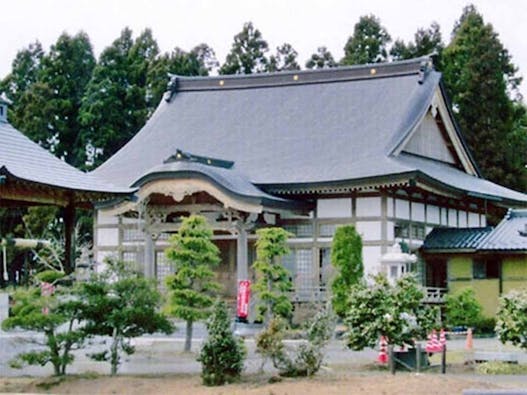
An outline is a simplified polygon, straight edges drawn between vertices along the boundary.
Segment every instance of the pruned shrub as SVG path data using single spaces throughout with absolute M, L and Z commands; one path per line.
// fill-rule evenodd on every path
M 446 324 L 450 327 L 456 327 L 460 326 L 467 327 L 476 327 L 478 323 L 482 320 L 482 309 L 481 305 L 477 300 L 474 292 L 472 288 L 465 288 L 457 292 L 446 297 L 446 303 L 445 314 Z
M 202 379 L 204 385 L 213 386 L 222 385 L 237 380 L 240 376 L 244 366 L 244 360 L 246 356 L 245 348 L 241 339 L 235 338 L 230 327 L 230 321 L 227 308 L 224 302 L 219 301 L 215 303 L 212 314 L 206 324 L 208 332 L 208 337 L 201 349 L 198 359 L 202 366 Z

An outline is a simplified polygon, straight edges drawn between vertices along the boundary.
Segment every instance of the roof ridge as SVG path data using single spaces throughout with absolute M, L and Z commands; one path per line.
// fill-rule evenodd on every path
M 418 75 L 417 83 L 423 83 L 430 71 L 434 70 L 432 58 L 428 56 L 402 61 L 356 65 L 312 70 L 297 70 L 268 73 L 226 75 L 204 76 L 186 76 L 172 75 L 164 100 L 169 101 L 177 92 L 192 91 L 223 90 L 243 89 L 324 83 L 340 82 L 356 80 L 398 77 L 404 75 Z

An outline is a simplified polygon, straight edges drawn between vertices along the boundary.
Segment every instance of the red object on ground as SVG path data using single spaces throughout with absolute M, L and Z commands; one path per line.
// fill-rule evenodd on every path
M 465 348 L 468 351 L 472 351 L 473 347 L 473 338 L 472 329 L 468 327 L 467 334 Z
M 238 285 L 237 308 L 237 316 L 240 318 L 247 318 L 248 314 L 250 295 L 250 280 L 241 280 Z
M 378 360 L 378 363 L 384 364 L 388 362 L 387 345 L 387 341 L 385 337 L 386 336 L 381 336 L 380 341 L 380 347 L 377 362 Z
M 440 339 L 441 351 L 446 345 L 446 341 L 447 343 L 446 336 L 445 332 L 443 328 L 441 328 L 440 333 Z
M 426 343 L 425 351 L 429 353 L 440 352 L 441 352 L 443 347 L 438 338 L 437 332 L 434 329 L 428 336 L 427 345 Z

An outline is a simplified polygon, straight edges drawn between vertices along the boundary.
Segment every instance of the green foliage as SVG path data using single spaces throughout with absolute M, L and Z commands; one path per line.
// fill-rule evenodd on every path
M 497 321 L 496 328 L 496 332 L 501 342 L 504 343 L 509 342 L 523 349 L 527 350 L 527 290 L 514 290 L 500 297 L 498 310 L 496 315 Z
M 2 329 L 7 330 L 12 330 L 16 328 L 44 333 L 44 342 L 32 338 L 31 342 L 42 346 L 42 350 L 21 353 L 12 361 L 11 366 L 16 367 L 21 367 L 25 364 L 45 366 L 48 362 L 53 365 L 55 375 L 65 375 L 66 367 L 73 362 L 74 358 L 72 351 L 83 346 L 86 335 L 81 325 L 79 304 L 69 288 L 58 286 L 52 295 L 42 295 L 40 287 L 33 287 L 26 289 L 19 288 L 12 296 L 14 303 L 11 309 L 11 316 L 2 322 Z
M 245 23 L 241 32 L 234 37 L 234 42 L 225 62 L 221 67 L 219 71 L 220 74 L 249 74 L 263 72 L 267 70 L 268 60 L 265 55 L 268 50 L 268 44 L 263 38 L 261 32 L 253 26 L 252 22 Z
M 362 259 L 362 240 L 360 236 L 353 225 L 345 225 L 337 228 L 336 232 L 333 239 L 331 253 L 331 261 L 333 266 L 336 270 L 336 274 L 331 283 L 333 308 L 337 315 L 344 317 L 348 308 L 348 296 L 352 286 L 360 281 L 363 277 L 364 271 Z
M 288 350 L 283 342 L 284 334 L 286 330 L 286 323 L 282 318 L 276 317 L 271 320 L 269 327 L 258 335 L 256 341 L 256 346 L 257 352 L 263 356 L 264 360 L 270 359 L 281 376 L 290 377 L 302 377 L 314 375 L 320 368 L 323 362 L 324 355 L 323 350 L 333 335 L 335 324 L 335 317 L 330 309 L 324 309 L 316 314 L 313 319 L 308 322 L 306 334 L 307 341 L 300 344 L 296 349 Z
M 373 284 L 369 285 L 363 282 L 352 287 L 349 296 L 349 308 L 345 320 L 348 329 L 345 334 L 347 346 L 354 350 L 361 350 L 367 347 L 375 347 L 380 337 L 385 336 L 391 345 L 413 345 L 415 340 L 424 337 L 429 329 L 436 324 L 437 311 L 421 303 L 424 294 L 416 279 L 411 275 L 406 275 L 399 279 L 395 285 L 391 285 L 384 275 L 376 275 Z
M 340 63 L 344 65 L 348 65 L 372 63 L 385 62 L 388 56 L 387 46 L 392 39 L 377 17 L 373 15 L 367 15 L 361 16 L 359 22 L 355 25 L 353 35 L 348 40 L 344 48 L 345 55 Z
M 257 293 L 259 301 L 257 305 L 258 315 L 259 319 L 269 323 L 271 316 L 289 317 L 292 312 L 292 305 L 289 299 L 288 293 L 292 288 L 292 284 L 290 280 L 290 274 L 284 267 L 281 262 L 281 257 L 290 252 L 287 246 L 287 240 L 291 235 L 290 233 L 281 228 L 265 228 L 256 231 L 258 238 L 256 242 L 256 259 L 253 265 L 254 270 L 256 274 L 256 281 L 252 289 Z
M 420 28 L 417 31 L 414 36 L 414 41 L 406 44 L 401 40 L 396 40 L 390 50 L 390 54 L 393 60 L 401 60 L 414 58 L 429 55 L 434 53 L 440 55 L 442 52 L 444 46 L 442 42 L 442 38 L 439 23 L 433 22 L 428 29 Z
M 300 70 L 300 66 L 297 61 L 298 53 L 289 43 L 285 43 L 275 49 L 277 54 L 270 56 L 268 64 L 266 71 L 272 72 L 287 71 L 296 70 Z
M 476 373 L 480 374 L 493 375 L 527 375 L 527 366 L 523 364 L 514 364 L 505 362 L 497 361 L 492 361 L 490 362 L 481 363 L 476 365 Z
M 243 365 L 246 355 L 246 351 L 242 340 L 235 338 L 230 327 L 230 321 L 226 304 L 220 301 L 217 301 L 207 322 L 208 337 L 201 349 L 198 359 L 202 366 L 202 374 L 203 384 L 211 386 L 216 385 L 220 385 L 237 380 L 240 376 L 243 369 Z
M 477 301 L 473 288 L 465 288 L 454 294 L 448 294 L 446 298 L 445 318 L 446 322 L 449 327 L 460 326 L 473 327 L 477 325 L 481 320 L 483 318 L 481 314 L 482 310 L 481 304 Z
M 111 337 L 111 344 L 108 350 L 90 355 L 93 359 L 101 361 L 110 361 L 112 375 L 116 374 L 121 360 L 120 353 L 133 354 L 136 349 L 129 343 L 132 338 L 157 332 L 171 333 L 173 329 L 172 324 L 161 314 L 157 310 L 160 304 L 160 296 L 153 282 L 143 277 L 123 262 L 111 260 L 106 260 L 107 268 L 105 272 L 96 275 L 88 282 L 80 284 L 79 297 L 81 304 L 81 316 L 85 325 L 83 331 L 90 336 L 98 335 Z
M 525 191 L 527 178 L 525 166 L 525 142 L 527 137 L 522 137 L 522 143 L 516 146 L 512 144 L 522 112 L 515 111 L 515 103 L 509 96 L 515 93 L 521 80 L 508 52 L 503 46 L 492 26 L 485 22 L 474 6 L 470 5 L 465 8 L 461 17 L 456 26 L 452 40 L 443 52 L 442 65 L 444 80 L 452 102 L 455 116 L 478 165 L 487 179 L 511 188 Z
M 193 215 L 184 219 L 179 230 L 170 240 L 170 246 L 166 251 L 166 257 L 172 263 L 176 273 L 166 277 L 166 284 L 170 294 L 167 309 L 168 313 L 182 319 L 187 322 L 187 329 L 185 347 L 185 351 L 190 351 L 192 334 L 192 323 L 207 318 L 210 313 L 210 308 L 214 301 L 214 296 L 221 286 L 213 280 L 215 276 L 212 268 L 220 262 L 219 251 L 217 247 L 211 240 L 213 234 L 204 217 Z
M 328 68 L 337 67 L 338 65 L 330 51 L 325 46 L 317 47 L 317 52 L 311 55 L 311 56 L 305 65 L 307 69 L 321 69 Z

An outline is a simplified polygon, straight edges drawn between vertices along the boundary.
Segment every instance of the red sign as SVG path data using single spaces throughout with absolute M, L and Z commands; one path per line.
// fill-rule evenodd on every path
M 237 308 L 237 316 L 240 318 L 247 318 L 248 314 L 250 295 L 250 280 L 241 280 L 238 285 Z

